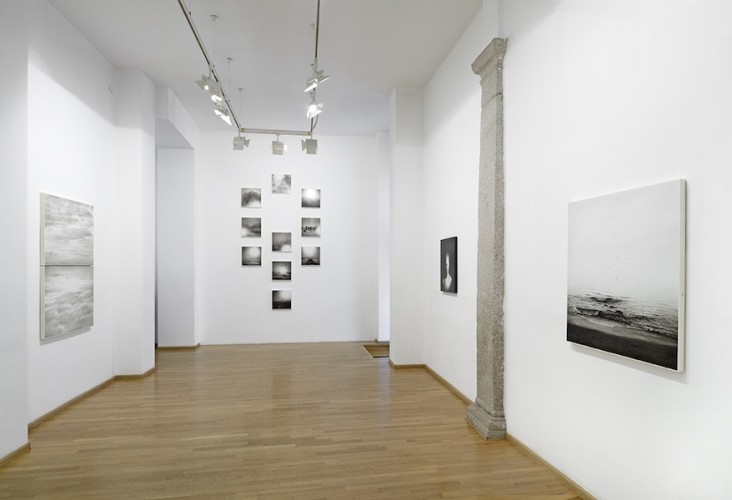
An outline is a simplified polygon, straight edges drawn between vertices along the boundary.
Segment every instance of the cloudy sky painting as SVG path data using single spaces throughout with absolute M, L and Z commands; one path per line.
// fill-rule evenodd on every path
M 47 266 L 41 268 L 42 286 L 43 293 L 42 304 L 41 338 L 46 339 L 57 337 L 90 328 L 93 324 L 93 266 Z
M 52 195 L 41 193 L 42 244 L 41 265 L 69 265 L 76 266 L 93 264 L 93 235 L 94 231 L 93 206 Z
M 568 340 L 679 371 L 683 369 L 683 339 L 685 220 L 685 181 L 679 180 L 571 203 L 569 209 L 568 309 Z

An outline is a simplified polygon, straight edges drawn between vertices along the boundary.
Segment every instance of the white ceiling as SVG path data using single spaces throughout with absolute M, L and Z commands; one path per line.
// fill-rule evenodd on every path
M 332 78 L 318 87 L 318 99 L 326 105 L 317 128 L 319 134 L 369 134 L 388 128 L 388 100 L 393 87 L 424 87 L 482 6 L 482 0 L 321 0 L 319 66 Z M 210 55 L 214 55 L 214 32 L 211 14 L 219 16 L 215 24 L 215 51 L 216 67 L 243 127 L 306 130 L 310 128 L 304 112 L 309 99 L 303 91 L 305 80 L 312 72 L 310 67 L 314 54 L 317 0 L 185 0 Z M 116 68 L 136 68 L 145 72 L 156 84 L 171 87 L 202 129 L 227 129 L 226 125 L 213 115 L 211 102 L 194 83 L 208 69 L 177 0 L 50 0 L 51 4 L 86 36 Z M 240 113 L 239 88 L 244 88 Z M 228 57 L 232 58 L 229 84 Z

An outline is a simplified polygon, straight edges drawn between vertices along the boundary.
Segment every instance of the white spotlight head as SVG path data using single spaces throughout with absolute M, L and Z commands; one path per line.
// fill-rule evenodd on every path
M 276 140 L 272 142 L 272 154 L 280 156 L 284 155 L 287 150 L 287 146 L 283 142 L 279 140 L 279 135 Z
M 249 139 L 245 137 L 238 136 L 233 138 L 233 149 L 236 150 L 242 150 L 246 147 L 248 147 L 250 143 L 250 139 Z
M 309 92 L 316 88 L 317 86 L 330 78 L 329 76 L 323 74 L 323 71 L 315 69 L 313 75 L 306 80 L 306 86 L 304 90 L 305 92 Z
M 308 119 L 311 119 L 318 115 L 322 112 L 323 108 L 323 104 L 316 102 L 313 97 L 313 101 L 308 106 L 306 115 Z
M 214 109 L 214 113 L 218 116 L 226 123 L 230 126 L 232 125 L 231 117 L 228 110 L 224 108 L 224 107 L 220 105 L 216 105 Z
M 212 78 L 210 76 L 202 75 L 201 80 L 196 81 L 197 85 L 203 90 L 210 92 L 221 92 L 220 85 Z
M 301 142 L 302 151 L 306 151 L 306 154 L 313 154 L 311 155 L 317 154 L 318 141 L 315 139 L 303 139 Z
M 211 90 L 210 97 L 211 100 L 216 104 L 222 104 L 224 100 L 222 94 L 220 90 Z

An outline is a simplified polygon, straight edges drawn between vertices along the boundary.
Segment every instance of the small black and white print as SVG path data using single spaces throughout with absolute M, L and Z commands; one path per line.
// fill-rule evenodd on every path
M 272 290 L 272 309 L 286 309 L 288 310 L 292 308 L 292 290 Z
M 303 188 L 301 198 L 301 207 L 306 208 L 320 208 L 321 204 L 321 190 L 312 188 Z
M 301 265 L 306 266 L 320 266 L 320 247 L 305 247 L 304 245 L 301 249 Z
M 319 218 L 305 217 L 301 219 L 301 236 L 306 237 L 321 237 L 321 219 Z
M 261 237 L 261 217 L 241 217 L 241 237 Z
M 291 280 L 291 270 L 292 266 L 291 262 L 287 261 L 272 261 L 272 280 L 289 281 Z
M 291 174 L 272 174 L 272 194 L 291 194 Z
M 272 252 L 292 252 L 292 238 L 290 232 L 272 232 Z
M 261 266 L 262 260 L 262 251 L 260 246 L 242 246 L 242 266 Z
M 261 188 L 241 188 L 241 208 L 261 208 Z
M 458 276 L 457 243 L 457 237 L 452 237 L 441 240 L 440 261 L 440 291 L 448 293 L 457 293 L 458 289 Z

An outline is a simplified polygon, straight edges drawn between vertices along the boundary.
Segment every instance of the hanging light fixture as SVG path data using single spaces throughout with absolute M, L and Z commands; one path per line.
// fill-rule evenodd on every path
M 231 126 L 232 124 L 231 116 L 228 110 L 223 105 L 217 104 L 214 108 L 214 114 L 223 120 L 227 125 Z
M 275 141 L 272 141 L 272 154 L 275 155 L 282 156 L 287 150 L 287 146 L 283 143 L 285 142 L 280 141 L 280 137 L 278 133 Z
M 250 139 L 241 136 L 241 128 L 238 128 L 238 136 L 233 138 L 233 150 L 242 150 L 246 147 L 249 147 Z M 241 111 L 242 95 L 243 89 L 239 88 L 239 114 L 241 117 Z
M 301 149 L 311 155 L 317 154 L 318 141 L 315 139 L 305 139 L 301 140 Z
M 311 94 L 312 98 L 310 103 L 307 109 L 306 115 L 308 119 L 312 119 L 321 113 L 323 109 L 323 104 L 318 102 L 317 102 L 316 98 L 315 91 L 312 91 Z

